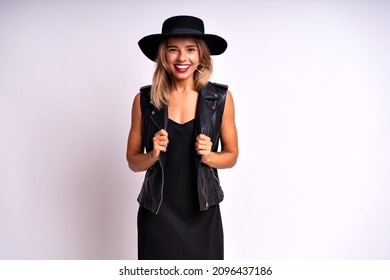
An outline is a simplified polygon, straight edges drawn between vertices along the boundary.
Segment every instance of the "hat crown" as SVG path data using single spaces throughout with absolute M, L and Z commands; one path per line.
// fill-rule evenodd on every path
M 188 36 L 203 40 L 207 45 L 211 55 L 218 55 L 223 53 L 227 47 L 227 41 L 218 35 L 210 34 L 205 34 L 204 25 L 203 21 L 197 17 L 185 15 L 180 15 L 178 16 L 174 16 L 167 19 L 163 22 L 161 34 L 154 34 L 148 35 L 139 40 L 138 44 L 142 51 L 150 60 L 155 61 L 158 54 L 158 49 L 162 41 L 163 41 L 170 37 L 181 36 Z
M 191 16 L 174 16 L 164 21 L 162 28 L 162 34 L 171 34 L 185 32 L 189 32 L 201 34 L 204 34 L 204 24 L 202 20 L 198 18 Z

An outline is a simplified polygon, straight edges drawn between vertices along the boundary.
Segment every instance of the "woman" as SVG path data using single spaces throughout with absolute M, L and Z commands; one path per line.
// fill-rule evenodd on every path
M 138 215 L 138 259 L 223 259 L 223 231 L 219 203 L 224 198 L 218 177 L 217 169 L 235 166 L 238 155 L 238 143 L 234 115 L 234 106 L 232 96 L 225 86 L 209 82 L 212 71 L 211 55 L 222 54 L 228 46 L 224 39 L 216 35 L 205 34 L 203 20 L 190 16 L 175 16 L 164 21 L 161 34 L 155 34 L 144 37 L 138 42 L 143 53 L 157 64 L 153 79 L 152 86 L 143 87 L 133 100 L 132 117 L 127 150 L 127 158 L 130 169 L 135 172 L 146 171 L 144 182 L 138 198 L 140 205 Z M 222 150 L 217 149 L 220 140 Z

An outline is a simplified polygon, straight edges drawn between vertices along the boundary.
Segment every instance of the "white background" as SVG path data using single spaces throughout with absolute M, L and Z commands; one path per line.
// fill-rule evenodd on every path
M 215 33 L 225 38 L 229 44 L 226 54 L 215 58 L 213 81 L 228 84 L 235 100 L 240 149 L 239 161 L 233 169 L 219 171 L 226 200 L 221 204 L 225 234 L 225 259 L 390 259 L 390 81 L 390 4 L 386 1 L 286 1 L 129 1 L 122 0 L 104 1 L 43 1 L 0 0 L 0 259 L 137 259 L 136 215 L 138 206 L 136 200 L 144 173 L 133 173 L 128 169 L 125 155 L 132 100 L 140 87 L 151 82 L 154 65 L 139 50 L 137 43 L 142 36 L 160 32 L 163 20 L 173 15 L 190 14 L 203 18 L 207 33 Z

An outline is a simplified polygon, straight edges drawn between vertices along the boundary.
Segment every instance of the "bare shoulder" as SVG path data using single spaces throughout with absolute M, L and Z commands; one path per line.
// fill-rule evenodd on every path
M 141 94 L 139 91 L 135 96 L 133 100 L 133 106 L 132 104 L 133 111 L 137 109 L 139 109 L 140 111 L 141 105 Z
M 137 123 L 140 123 L 141 117 L 142 119 L 141 104 L 141 94 L 139 93 L 137 93 L 133 100 L 132 109 L 132 126 L 137 125 Z
M 139 91 L 135 96 L 133 100 L 133 105 L 138 103 L 139 104 L 140 104 L 141 94 Z
M 228 100 L 229 98 L 232 103 L 233 101 L 233 96 L 230 90 L 227 90 L 227 95 L 226 97 Z
M 225 112 L 229 114 L 233 114 L 234 116 L 234 103 L 232 93 L 228 90 L 227 92 L 225 106 Z

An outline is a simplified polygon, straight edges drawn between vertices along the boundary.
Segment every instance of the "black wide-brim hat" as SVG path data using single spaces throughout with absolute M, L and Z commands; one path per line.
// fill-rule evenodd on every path
M 146 56 L 153 61 L 156 59 L 158 51 L 159 46 L 161 42 L 169 37 L 186 36 L 190 36 L 196 38 L 203 39 L 208 46 L 211 55 L 219 55 L 223 53 L 227 48 L 227 44 L 226 40 L 221 37 L 217 35 L 204 33 L 204 25 L 202 20 L 198 18 L 191 16 L 175 16 L 167 19 L 163 22 L 161 34 L 154 34 L 143 37 L 138 43 L 139 47 Z

